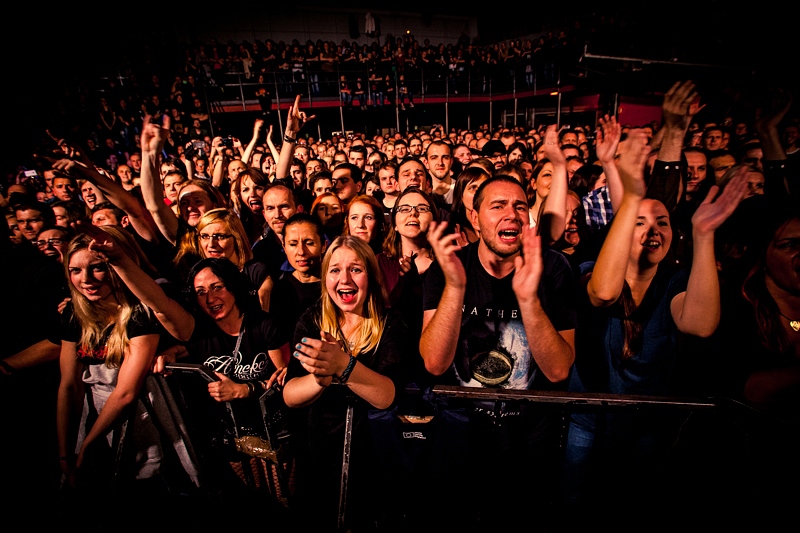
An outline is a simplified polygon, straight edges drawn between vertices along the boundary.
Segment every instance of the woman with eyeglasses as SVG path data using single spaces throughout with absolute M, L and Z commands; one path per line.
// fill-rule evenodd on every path
M 160 354 L 152 366 L 155 372 L 164 372 L 166 364 L 177 361 L 203 364 L 218 378 L 201 388 L 180 387 L 187 399 L 190 425 L 194 432 L 194 444 L 199 450 L 209 485 L 219 493 L 211 499 L 221 498 L 220 504 L 246 507 L 271 501 L 272 506 L 258 515 L 281 519 L 291 495 L 290 472 L 292 468 L 291 450 L 274 460 L 250 456 L 239 449 L 235 439 L 247 436 L 268 440 L 259 398 L 266 392 L 283 384 L 289 359 L 288 335 L 269 314 L 263 311 L 250 291 L 250 283 L 233 262 L 226 257 L 206 257 L 193 266 L 187 275 L 186 303 L 173 299 L 134 262 L 120 251 L 118 241 L 110 238 L 95 243 L 93 247 L 105 257 L 123 283 L 150 308 L 161 324 L 180 344 Z
M 441 218 L 435 203 L 429 194 L 416 187 L 409 187 L 401 193 L 391 212 L 391 223 L 384 241 L 383 250 L 377 257 L 389 296 L 390 304 L 400 310 L 407 319 L 410 331 L 419 337 L 421 333 L 422 319 L 422 285 L 428 269 L 435 259 L 433 252 L 427 238 L 427 232 L 431 221 L 440 222 Z
M 270 295 L 273 285 L 273 281 L 269 276 L 266 265 L 262 262 L 253 259 L 252 251 L 243 226 L 239 218 L 232 210 L 225 208 L 218 208 L 207 212 L 202 216 L 197 226 L 198 239 L 200 244 L 200 258 L 226 258 L 235 264 L 237 268 L 247 276 L 258 295 L 259 301 L 265 312 L 269 310 Z

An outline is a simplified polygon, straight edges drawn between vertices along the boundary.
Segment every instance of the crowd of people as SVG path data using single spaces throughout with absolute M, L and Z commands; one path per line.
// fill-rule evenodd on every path
M 594 125 L 464 129 L 314 138 L 299 95 L 288 109 L 283 132 L 257 117 L 250 132 L 222 137 L 195 128 L 176 136 L 176 114 L 144 109 L 139 130 L 122 151 L 112 138 L 107 150 L 53 134 L 51 147 L 37 154 L 38 170 L 20 172 L 3 192 L 2 258 L 10 306 L 0 368 L 4 398 L 31 400 L 3 412 L 8 433 L 4 457 L 26 458 L 9 470 L 23 502 L 31 493 L 57 507 L 59 519 L 85 521 L 90 496 L 100 525 L 119 519 L 117 505 L 97 500 L 97 494 L 125 494 L 131 529 L 147 523 L 146 507 L 185 494 L 205 510 L 197 524 L 244 524 L 319 531 L 498 530 L 519 526 L 521 509 L 531 514 L 531 526 L 542 531 L 580 530 L 604 522 L 624 530 L 672 526 L 691 514 L 707 524 L 786 518 L 798 492 L 784 484 L 798 472 L 800 373 L 800 206 L 797 200 L 798 124 L 792 120 L 792 95 L 777 89 L 751 119 L 725 117 L 699 122 L 703 99 L 692 81 L 678 81 L 665 93 L 660 122 L 624 126 L 607 114 Z M 655 407 L 634 401 L 621 409 L 515 398 L 511 391 L 539 392 L 550 398 L 587 393 L 665 399 Z M 667 406 L 686 396 L 718 402 L 717 431 L 693 425 L 695 410 Z M 487 393 L 466 399 L 433 394 L 443 384 Z M 110 113 L 109 131 L 125 131 Z M 699 502 L 704 487 L 716 496 Z M 625 516 L 608 517 L 623 505 Z

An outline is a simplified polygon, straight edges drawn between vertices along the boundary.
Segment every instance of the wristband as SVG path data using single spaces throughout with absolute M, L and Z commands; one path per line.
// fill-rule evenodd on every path
M 333 376 L 339 384 L 345 384 L 348 380 L 356 363 L 356 358 L 350 354 L 350 359 L 348 365 L 339 377 Z
M 292 144 L 297 142 L 297 139 L 295 138 L 289 137 L 288 135 L 284 135 L 284 142 L 288 143 L 292 143 Z
M 248 389 L 248 397 L 251 397 L 255 395 L 255 384 L 252 382 L 247 382 L 245 383 Z

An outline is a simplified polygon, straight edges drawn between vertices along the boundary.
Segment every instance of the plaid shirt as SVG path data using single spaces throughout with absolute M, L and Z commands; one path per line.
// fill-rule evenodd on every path
M 600 229 L 609 223 L 613 216 L 613 210 L 608 193 L 608 187 L 605 185 L 587 193 L 582 199 L 582 203 L 585 211 L 586 222 L 588 227 L 593 230 Z

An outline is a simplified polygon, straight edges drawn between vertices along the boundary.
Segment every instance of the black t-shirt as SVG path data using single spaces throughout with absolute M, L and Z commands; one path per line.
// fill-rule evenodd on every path
M 459 251 L 458 255 L 465 267 L 467 278 L 467 285 L 462 311 L 461 327 L 453 366 L 443 377 L 445 382 L 452 385 L 483 387 L 488 386 L 528 390 L 553 389 L 554 385 L 539 370 L 531 354 L 517 300 L 512 288 L 513 272 L 500 280 L 488 274 L 480 262 L 478 255 L 479 240 Z M 569 264 L 561 253 L 545 248 L 542 252 L 544 268 L 538 291 L 542 306 L 556 330 L 561 331 L 576 328 L 576 286 Z M 437 261 L 429 269 L 423 287 L 423 310 L 429 310 L 437 307 L 445 286 L 444 275 Z M 510 374 L 500 383 L 487 382 L 487 369 L 477 370 L 482 365 L 493 365 L 492 360 L 510 366 Z
M 269 357 L 268 351 L 279 348 L 288 342 L 289 337 L 277 324 L 269 314 L 259 311 L 252 311 L 245 314 L 240 342 L 237 350 L 238 335 L 230 335 L 222 331 L 210 318 L 203 316 L 196 316 L 196 324 L 192 336 L 186 345 L 189 355 L 187 362 L 201 363 L 239 383 L 266 380 L 275 372 L 276 368 Z M 262 424 L 260 406 L 256 400 L 248 398 L 230 402 L 237 425 L 246 428 L 260 428 Z M 204 389 L 202 394 L 211 409 L 215 409 L 220 417 L 225 417 L 222 405 L 212 401 Z
M 347 385 L 332 384 L 312 403 L 303 409 L 307 414 L 307 435 L 302 464 L 298 461 L 299 475 L 298 488 L 301 508 L 313 514 L 309 520 L 315 524 L 315 531 L 325 522 L 334 527 L 339 497 L 346 414 L 348 403 L 354 406 L 350 459 L 348 505 L 354 517 L 375 510 L 368 501 L 378 480 L 370 479 L 379 472 L 375 467 L 377 461 L 368 423 L 368 413 L 372 407 L 368 402 L 353 394 Z M 393 380 L 397 392 L 406 380 L 405 359 L 410 354 L 407 330 L 401 316 L 389 309 L 379 346 L 370 352 L 361 353 L 357 357 L 359 363 Z M 322 307 L 319 303 L 303 313 L 295 329 L 293 345 L 304 337 L 319 339 L 320 329 L 318 322 Z M 291 357 L 287 380 L 308 374 L 296 358 Z
M 150 334 L 162 334 L 163 329 L 153 313 L 149 311 L 143 304 L 139 304 L 134 308 L 126 329 L 126 333 L 129 339 Z M 104 364 L 106 356 L 106 343 L 114 327 L 110 324 L 105 331 L 102 340 L 95 346 L 77 346 L 77 357 L 80 362 L 86 364 Z M 82 331 L 81 326 L 74 314 L 73 304 L 68 304 L 61 316 L 62 321 L 61 336 L 62 341 L 79 343 Z
M 285 252 L 282 243 L 275 233 L 270 228 L 266 228 L 264 237 L 255 244 L 252 249 L 253 255 L 253 260 L 261 262 L 266 265 L 268 273 L 274 280 L 279 278 L 282 272 L 288 264 Z
M 283 272 L 274 285 L 271 300 L 272 312 L 288 331 L 293 332 L 301 315 L 308 309 L 314 306 L 320 298 L 321 292 L 321 282 L 304 283 L 299 280 L 290 272 Z

